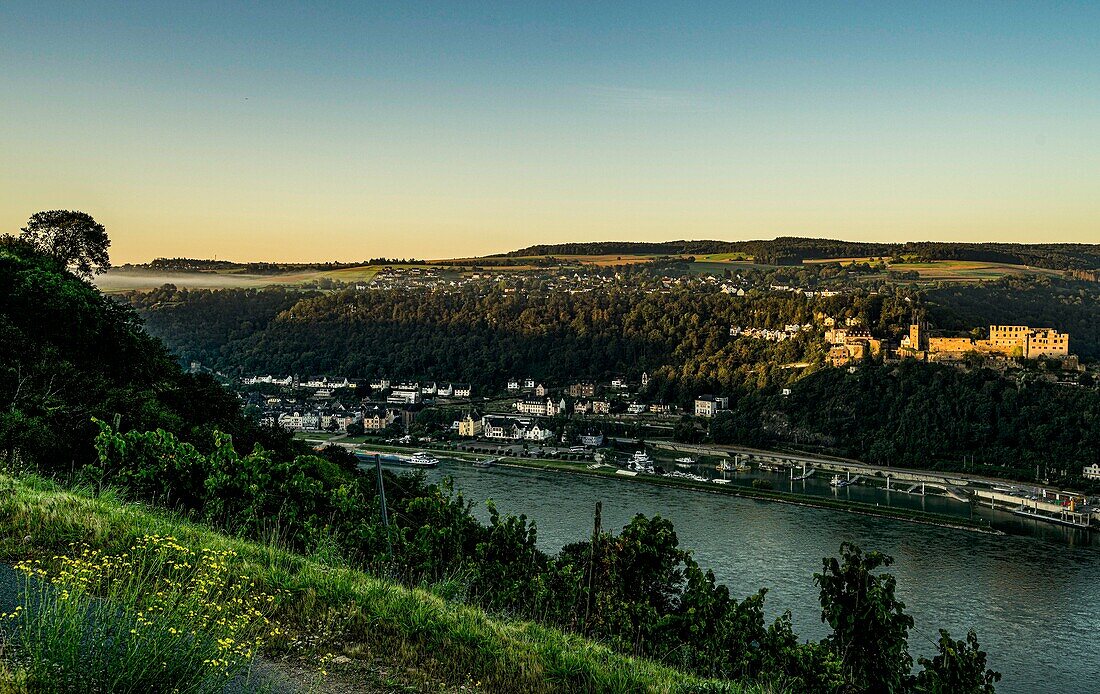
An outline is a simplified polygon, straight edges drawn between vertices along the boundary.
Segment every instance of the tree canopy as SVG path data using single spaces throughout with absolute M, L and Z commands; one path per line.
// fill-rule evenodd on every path
M 31 245 L 34 249 L 70 269 L 76 274 L 86 278 L 106 271 L 110 266 L 108 250 L 110 243 L 105 228 L 90 215 L 81 211 L 52 210 L 34 213 L 22 229 L 22 239 Z

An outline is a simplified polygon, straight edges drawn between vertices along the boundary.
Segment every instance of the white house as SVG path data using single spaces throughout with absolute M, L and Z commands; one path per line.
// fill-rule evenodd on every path
M 694 407 L 695 416 L 709 418 L 713 417 L 721 410 L 728 409 L 729 403 L 729 399 L 725 397 L 719 397 L 711 395 L 702 395 L 695 398 Z
M 527 433 L 532 425 L 532 420 L 525 418 L 486 415 L 482 418 L 483 434 L 485 438 L 500 440 L 521 440 L 527 437 Z
M 303 416 L 298 412 L 280 414 L 278 420 L 279 426 L 290 431 L 298 431 L 303 429 Z
M 596 433 L 594 434 L 582 434 L 579 438 L 582 445 L 594 448 L 603 445 L 604 441 L 604 435 L 601 433 Z
M 413 388 L 411 389 L 395 389 L 387 398 L 387 403 L 392 404 L 415 404 L 421 402 L 422 397 L 419 388 Z
M 509 379 L 506 386 L 507 390 L 512 391 L 516 391 L 520 390 L 521 386 L 519 379 Z
M 536 399 L 526 399 L 515 402 L 516 411 L 522 414 L 541 416 L 546 416 L 548 405 L 552 406 L 552 402 L 548 400 Z
M 437 394 L 442 397 L 451 397 L 453 394 L 453 389 L 452 385 L 448 383 L 442 386 L 437 389 Z
M 547 399 L 545 411 L 547 416 L 563 415 L 567 414 L 567 405 L 565 400 L 563 397 L 558 403 L 554 403 L 551 399 Z
M 302 428 L 309 430 L 319 430 L 321 427 L 321 417 L 318 411 L 304 413 L 302 416 Z
M 472 396 L 472 388 L 470 384 L 453 384 L 453 391 L 454 397 L 463 397 L 467 398 Z
M 1095 463 L 1083 467 L 1082 475 L 1085 479 L 1094 480 L 1100 480 L 1100 463 Z
M 524 439 L 540 442 L 549 440 L 553 438 L 554 434 L 550 429 L 541 427 L 537 423 L 524 431 Z

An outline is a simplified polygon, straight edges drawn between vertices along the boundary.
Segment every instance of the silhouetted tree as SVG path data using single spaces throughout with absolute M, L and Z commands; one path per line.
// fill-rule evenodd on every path
M 26 227 L 22 228 L 22 238 L 29 243 L 39 252 L 52 258 L 78 275 L 86 278 L 106 271 L 110 266 L 108 251 L 110 242 L 104 227 L 90 215 L 81 211 L 53 210 L 38 212 L 31 216 Z

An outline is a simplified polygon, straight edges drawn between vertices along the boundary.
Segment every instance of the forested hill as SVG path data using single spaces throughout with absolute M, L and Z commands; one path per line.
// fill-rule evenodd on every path
M 726 241 L 711 240 L 654 242 L 601 242 L 536 245 L 491 257 L 515 257 L 573 255 L 695 255 L 739 253 L 754 257 L 760 263 L 795 264 L 812 259 L 907 256 L 922 260 L 958 260 L 1015 264 L 1062 270 L 1086 270 L 1100 268 L 1100 245 L 1059 243 L 1049 244 L 908 242 L 904 243 L 871 243 L 796 237 L 780 237 L 772 240 Z
M 652 243 L 644 242 L 604 242 L 574 243 L 532 246 L 500 255 L 504 257 L 516 257 L 558 255 L 696 255 L 739 253 L 752 256 L 759 262 L 782 264 L 809 259 L 880 256 L 891 254 L 895 247 L 888 244 L 851 242 L 834 240 L 791 237 L 781 237 L 774 240 L 741 241 L 685 240 Z
M 91 418 L 112 422 L 118 416 L 124 430 L 163 428 L 201 446 L 209 446 L 214 428 L 232 434 L 244 448 L 261 441 L 268 447 L 280 451 L 290 450 L 288 437 L 260 428 L 242 414 L 237 399 L 208 377 L 185 374 L 161 342 L 145 333 L 134 310 L 100 294 L 91 284 L 74 276 L 58 263 L 17 243 L 0 243 L 0 404 L 0 458 L 15 458 L 43 469 L 74 469 L 95 458 L 92 440 L 98 430 Z
M 814 299 L 790 292 L 763 293 L 745 301 L 716 291 L 680 290 L 665 294 L 624 286 L 610 291 L 575 293 L 505 292 L 499 289 L 466 292 L 350 291 L 319 294 L 295 301 L 292 294 L 228 290 L 210 291 L 167 288 L 130 297 L 140 306 L 150 331 L 162 338 L 185 360 L 195 359 L 226 373 L 327 373 L 354 376 L 457 381 L 497 390 L 509 376 L 527 376 L 560 385 L 579 379 L 608 380 L 617 374 L 638 378 L 645 370 L 671 384 L 668 396 L 681 403 L 706 390 L 729 391 L 792 379 L 797 373 L 781 365 L 801 361 L 820 363 L 824 347 L 819 334 L 807 331 L 796 339 L 779 343 L 728 335 L 731 324 L 776 329 L 792 323 L 811 324 L 816 312 L 856 317 L 876 331 L 888 332 L 906 324 L 913 306 L 901 296 L 869 293 Z

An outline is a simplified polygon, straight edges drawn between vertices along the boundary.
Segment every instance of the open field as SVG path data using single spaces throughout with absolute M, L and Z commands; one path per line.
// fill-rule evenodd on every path
M 921 263 L 905 263 L 891 264 L 888 269 L 899 272 L 917 271 L 923 280 L 930 280 L 972 282 L 994 280 L 1007 276 L 1035 275 L 1062 276 L 1066 273 L 1060 271 L 1030 266 L 1001 263 L 965 261 L 934 261 Z
M 156 272 L 137 268 L 113 269 L 95 278 L 96 286 L 105 293 L 153 289 L 169 283 L 181 288 L 206 289 L 241 288 L 260 288 L 272 286 L 301 286 L 327 280 L 344 283 L 369 282 L 384 268 L 441 270 L 456 276 L 470 273 L 456 269 L 479 267 L 481 272 L 511 273 L 546 269 L 538 264 L 544 257 L 531 257 L 442 259 L 413 264 L 389 264 L 367 265 L 331 270 L 307 270 L 277 274 L 249 274 L 237 269 L 208 272 Z M 944 260 L 944 261 L 893 263 L 888 268 L 896 272 L 917 271 L 923 281 L 973 282 L 995 280 L 1002 277 L 1036 274 L 1062 277 L 1063 271 L 1004 263 Z M 695 256 L 695 262 L 685 267 L 692 274 L 719 274 L 727 270 L 735 271 L 739 268 L 771 269 L 776 266 L 754 262 L 751 256 L 740 253 L 721 253 Z M 563 255 L 553 256 L 564 266 L 612 267 L 649 262 L 665 256 L 633 254 L 608 255 Z M 877 261 L 869 256 L 805 260 L 804 265 L 835 263 L 844 265 Z
M 426 265 L 365 265 L 356 267 L 333 270 L 321 270 L 272 274 L 249 274 L 232 270 L 212 272 L 156 272 L 126 269 L 113 269 L 95 278 L 95 285 L 104 293 L 153 289 L 166 284 L 173 284 L 180 288 L 201 289 L 260 288 L 279 285 L 286 286 L 296 286 L 327 279 L 347 283 L 371 280 L 383 267 L 420 268 L 431 267 Z
M 547 256 L 503 256 L 501 257 L 444 259 L 430 261 L 430 264 L 479 266 L 494 269 L 534 269 L 538 267 L 536 263 L 544 261 Z M 647 262 L 662 256 L 656 255 L 628 254 L 619 255 L 615 254 L 595 255 L 566 255 L 556 254 L 551 256 L 565 265 L 581 265 L 612 266 Z M 496 263 L 507 263 L 502 265 L 496 265 Z
M 689 273 L 698 275 L 713 274 L 720 274 L 727 270 L 731 272 L 736 272 L 740 269 L 753 269 L 762 270 L 773 269 L 777 266 L 758 263 L 748 260 L 737 260 L 715 261 L 701 260 L 697 259 L 694 263 L 685 264 L 685 268 Z

